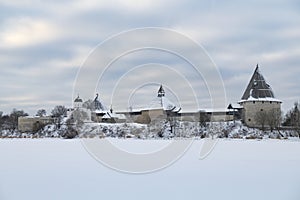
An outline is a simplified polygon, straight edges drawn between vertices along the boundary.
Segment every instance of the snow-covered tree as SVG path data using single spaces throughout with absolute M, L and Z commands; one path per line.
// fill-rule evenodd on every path
M 87 120 L 88 119 L 88 115 L 85 111 L 81 110 L 74 110 L 71 116 L 71 118 L 74 122 L 77 128 L 78 128 L 82 126 L 84 122 L 84 120 Z
M 51 111 L 51 116 L 56 118 L 57 120 L 57 124 L 58 128 L 60 128 L 62 124 L 62 119 L 67 116 L 67 108 L 65 106 L 59 105 L 58 106 L 54 106 L 56 107 Z
M 88 109 L 92 111 L 95 110 L 95 106 L 93 100 L 89 99 L 90 100 L 85 101 L 82 106 L 84 108 Z
M 61 135 L 65 138 L 70 139 L 78 136 L 82 127 L 84 123 L 84 121 L 88 119 L 88 115 L 85 111 L 81 110 L 74 110 L 69 118 L 67 119 L 66 124 L 67 128 L 63 135 Z

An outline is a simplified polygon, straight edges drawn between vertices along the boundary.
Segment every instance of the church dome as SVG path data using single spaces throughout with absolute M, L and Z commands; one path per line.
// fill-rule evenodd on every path
M 79 96 L 79 94 L 76 99 L 75 98 L 74 102 L 79 103 L 79 102 L 83 102 L 83 101 Z

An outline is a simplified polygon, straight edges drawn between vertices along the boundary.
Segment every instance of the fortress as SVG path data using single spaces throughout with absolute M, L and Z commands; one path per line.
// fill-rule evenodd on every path
M 91 120 L 95 122 L 131 122 L 147 124 L 156 119 L 170 119 L 170 118 L 182 121 L 192 121 L 196 122 L 205 121 L 215 121 L 213 122 L 223 121 L 242 120 L 244 124 L 250 127 L 260 127 L 261 123 L 258 121 L 259 115 L 269 113 L 273 111 L 275 113 L 280 112 L 282 101 L 275 98 L 274 93 L 270 85 L 266 81 L 259 69 L 258 65 L 257 65 L 245 91 L 240 101 L 236 104 L 230 104 L 228 107 L 221 111 L 217 111 L 197 110 L 193 112 L 182 112 L 182 109 L 167 98 L 167 95 L 162 85 L 158 89 L 157 96 L 143 108 L 132 108 L 126 112 L 117 112 L 115 113 L 107 108 L 104 103 L 100 101 L 98 94 L 97 95 L 93 102 L 94 109 L 91 113 Z M 76 103 L 76 98 L 74 102 L 74 107 L 78 107 Z
M 86 122 L 93 122 L 102 123 L 100 122 L 114 123 L 133 122 L 137 123 L 148 124 L 156 120 L 164 120 L 162 119 L 172 120 L 200 122 L 242 120 L 244 124 L 250 127 L 261 127 L 262 124 L 260 120 L 265 120 L 270 115 L 274 115 L 281 112 L 281 105 L 282 101 L 275 98 L 274 93 L 270 85 L 266 82 L 257 65 L 248 85 L 240 101 L 236 104 L 230 104 L 228 107 L 221 111 L 217 111 L 197 110 L 193 112 L 182 112 L 181 108 L 176 105 L 168 99 L 162 84 L 158 89 L 157 96 L 147 105 L 149 106 L 139 109 L 133 108 L 126 112 L 113 112 L 112 108 L 108 109 L 100 99 L 98 93 L 94 100 L 85 105 L 82 99 L 78 96 L 73 103 L 73 108 L 68 109 L 68 117 L 72 117 L 72 113 L 75 110 L 80 110 L 87 113 L 87 117 Z M 39 127 L 53 121 L 48 118 L 39 119 L 39 117 L 20 117 L 18 126 L 20 131 L 26 131 L 35 130 L 38 124 Z M 265 119 L 262 118 L 263 115 Z

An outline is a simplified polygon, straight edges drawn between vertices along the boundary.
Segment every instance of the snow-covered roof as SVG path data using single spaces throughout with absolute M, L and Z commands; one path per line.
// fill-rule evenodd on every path
M 102 119 L 108 119 L 112 118 L 108 112 L 103 116 L 102 115 Z
M 126 119 L 126 116 L 123 114 L 110 113 L 110 116 L 117 119 Z
M 126 119 L 126 116 L 123 114 L 119 114 L 107 112 L 102 118 L 105 119 L 115 118 L 116 119 Z
M 102 110 L 96 109 L 94 112 L 98 114 L 103 113 L 107 113 L 109 111 L 105 110 Z
M 277 102 L 282 103 L 282 101 L 278 99 L 269 97 L 263 98 L 255 98 L 251 96 L 252 97 L 247 98 L 249 99 L 243 100 L 243 99 L 237 103 L 240 103 L 252 101 L 262 101 L 267 102 L 265 101 L 272 102 Z
M 147 109 L 145 110 L 162 109 L 166 111 L 172 111 L 176 112 L 180 111 L 180 108 L 178 107 L 166 97 L 164 96 L 160 96 L 162 97 L 157 97 L 153 99 L 150 103 L 149 107 L 144 109 Z
M 222 112 L 226 112 L 233 111 L 225 108 L 219 108 L 211 109 L 213 108 L 209 108 L 207 109 L 202 109 L 198 111 L 201 112 L 209 112 L 213 113 Z
M 245 91 L 241 99 L 241 101 L 249 101 L 254 100 L 263 99 L 266 101 L 275 100 L 275 97 L 271 87 L 265 80 L 259 69 L 258 65 L 257 65 L 255 70 Z
M 228 109 L 239 109 L 243 108 L 240 104 L 236 103 L 230 103 L 227 108 Z

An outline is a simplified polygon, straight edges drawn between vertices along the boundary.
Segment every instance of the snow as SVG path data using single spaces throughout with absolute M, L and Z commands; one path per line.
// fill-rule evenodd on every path
M 94 112 L 98 114 L 103 114 L 108 112 L 108 110 L 104 110 L 96 109 Z
M 240 104 L 236 103 L 231 103 L 232 107 L 235 109 L 239 109 L 243 108 Z
M 276 200 L 300 200 L 299 186 L 300 180 L 300 140 L 294 138 L 294 140 L 247 140 L 221 139 L 217 144 L 210 155 L 203 160 L 199 160 L 199 153 L 205 140 L 196 140 L 182 158 L 167 168 L 153 173 L 136 175 L 121 173 L 104 166 L 91 157 L 84 149 L 79 139 L 70 140 L 54 139 L 0 139 L 0 200 L 36 199 L 51 200 L 74 199 L 146 199 L 198 199 L 263 200 L 267 199 Z M 159 149 L 168 144 L 171 140 L 151 140 L 117 139 L 110 138 L 111 141 L 132 152 Z
M 126 116 L 124 114 L 120 114 L 116 113 L 112 112 L 114 113 L 110 113 L 110 116 L 114 118 L 121 119 L 122 119 L 126 120 Z
M 231 111 L 231 110 L 224 108 L 204 108 L 198 111 L 201 112 L 201 111 L 204 112 L 210 112 L 214 113 L 215 112 L 227 112 Z
M 148 106 L 145 106 L 139 109 L 137 108 L 135 108 L 136 111 L 149 110 L 160 109 L 164 109 L 162 110 L 168 111 L 172 110 L 174 112 L 178 112 L 182 109 L 179 107 L 178 107 L 167 98 L 168 97 L 163 96 L 161 97 L 156 97 L 152 100 Z
M 266 101 L 277 102 L 282 103 L 282 101 L 278 99 L 270 97 L 260 98 L 255 98 L 251 96 L 246 100 L 242 100 L 238 102 L 241 103 L 249 101 Z

